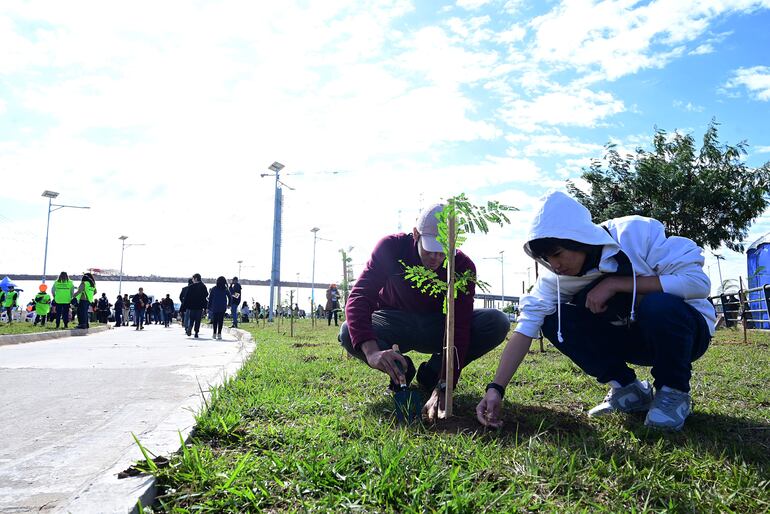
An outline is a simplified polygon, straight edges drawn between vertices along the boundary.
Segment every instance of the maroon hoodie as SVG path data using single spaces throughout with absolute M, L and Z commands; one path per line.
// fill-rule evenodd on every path
M 422 265 L 416 243 L 412 235 L 403 233 L 384 237 L 377 243 L 365 268 L 353 287 L 345 308 L 346 319 L 353 347 L 356 348 L 365 341 L 376 339 L 376 334 L 372 328 L 371 315 L 376 310 L 396 310 L 420 313 L 441 313 L 443 308 L 443 297 L 434 298 L 413 288 L 411 282 L 404 280 L 404 266 L 398 261 L 402 261 L 407 265 Z M 455 301 L 455 344 L 460 367 L 455 364 L 455 377 L 459 377 L 459 371 L 465 366 L 470 337 L 475 287 L 471 282 L 468 294 L 459 293 Z M 475 265 L 468 256 L 458 251 L 456 257 L 456 273 L 472 270 L 475 276 Z M 447 281 L 447 270 L 441 266 L 436 272 L 441 280 Z

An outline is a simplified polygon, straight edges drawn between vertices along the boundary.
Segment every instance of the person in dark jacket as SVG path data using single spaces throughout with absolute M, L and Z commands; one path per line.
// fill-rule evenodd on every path
M 194 330 L 195 338 L 199 337 L 200 326 L 203 310 L 207 307 L 208 290 L 201 280 L 201 275 L 197 273 L 192 276 L 192 284 L 189 285 L 183 299 L 180 310 L 189 311 L 189 324 L 186 328 L 187 337 L 191 335 Z
M 423 412 L 430 420 L 445 416 L 443 390 L 446 385 L 446 374 L 442 364 L 446 318 L 443 312 L 443 299 L 422 293 L 404 278 L 404 265 L 421 265 L 434 271 L 441 280 L 446 280 L 447 271 L 442 265 L 445 259 L 442 245 L 437 241 L 438 229 L 437 215 L 443 208 L 444 204 L 436 204 L 423 211 L 411 234 L 397 234 L 385 237 L 377 244 L 368 263 L 355 284 L 345 306 L 346 320 L 340 328 L 339 341 L 350 354 L 389 376 L 392 390 L 416 377 L 422 389 L 432 392 Z M 502 342 L 510 328 L 510 322 L 505 314 L 495 309 L 473 309 L 475 284 L 471 282 L 466 293 L 459 292 L 455 301 L 455 383 L 465 365 L 484 355 Z M 470 271 L 475 275 L 475 264 L 461 251 L 456 252 L 456 273 Z M 411 351 L 430 354 L 430 358 L 416 371 L 410 357 L 400 354 Z
M 122 295 L 118 295 L 116 299 L 116 303 L 114 304 L 115 312 L 115 327 L 119 327 L 123 325 L 123 309 L 124 305 Z
M 209 292 L 209 308 L 211 315 L 211 320 L 213 327 L 213 339 L 222 340 L 221 332 L 223 327 L 224 319 L 224 315 L 227 308 L 234 301 L 227 286 L 227 282 L 224 276 L 220 276 L 217 280 L 216 284 Z M 237 312 L 237 302 L 236 304 L 236 314 Z
M 137 323 L 136 330 L 144 330 L 145 314 L 145 309 L 147 309 L 150 301 L 149 297 L 143 292 L 143 288 L 140 287 L 137 294 L 133 295 L 131 299 L 134 306 L 134 317 Z
M 163 319 L 164 327 L 169 327 L 174 313 L 174 304 L 169 294 L 166 294 L 166 297 L 160 302 L 163 315 Z
M 186 332 L 189 331 L 189 326 L 190 320 L 189 311 L 185 309 L 184 304 L 184 300 L 187 293 L 189 287 L 193 282 L 191 277 L 188 281 L 188 285 L 182 288 L 179 296 L 180 304 L 180 317 L 182 318 L 182 322 Z
M 238 324 L 238 310 L 242 293 L 242 288 L 239 282 L 238 277 L 233 277 L 229 289 L 230 296 L 232 300 L 231 303 L 231 311 L 232 323 L 231 328 L 237 328 Z

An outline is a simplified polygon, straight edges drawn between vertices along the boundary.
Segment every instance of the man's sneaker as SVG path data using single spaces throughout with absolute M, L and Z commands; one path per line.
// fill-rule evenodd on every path
M 681 430 L 684 425 L 686 419 L 691 411 L 691 397 L 689 393 L 684 392 L 664 386 L 656 392 L 655 398 L 649 410 L 645 421 L 645 425 L 650 427 L 667 430 L 677 431 Z
M 615 388 L 611 388 L 603 402 L 591 409 L 587 414 L 592 417 L 604 415 L 614 412 L 635 412 L 648 410 L 653 400 L 653 395 L 652 388 L 646 380 L 641 382 L 637 380 L 626 386 Z

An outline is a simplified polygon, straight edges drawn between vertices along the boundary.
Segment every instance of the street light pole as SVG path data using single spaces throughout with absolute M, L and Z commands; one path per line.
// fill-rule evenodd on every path
M 238 274 L 237 276 L 240 281 L 241 275 L 241 267 L 243 260 L 239 260 L 237 261 L 238 265 Z
M 272 322 L 274 318 L 275 295 L 274 294 L 275 288 L 278 287 L 280 292 L 280 255 L 281 233 L 281 214 L 282 192 L 279 186 L 280 182 L 280 172 L 284 167 L 284 165 L 276 161 L 268 167 L 275 177 L 274 204 L 273 246 L 272 251 L 272 257 L 270 287 L 270 293 L 268 321 Z M 266 176 L 271 174 L 261 174 L 262 177 Z
M 486 260 L 495 260 L 501 262 L 501 310 L 504 306 L 505 299 L 504 290 L 504 250 L 499 252 L 499 257 L 483 258 Z
M 311 315 L 312 325 L 315 326 L 315 305 L 314 301 L 315 279 L 315 266 L 316 252 L 317 234 L 320 229 L 317 227 L 315 227 L 310 230 L 313 232 L 313 257 L 312 262 L 311 285 Z
M 119 295 L 121 294 L 122 290 L 123 263 L 124 261 L 124 252 L 126 247 L 135 246 L 144 246 L 144 244 L 137 243 L 131 244 L 126 244 L 125 241 L 128 237 L 128 236 L 123 235 L 118 237 L 122 242 L 121 257 L 121 261 L 119 275 Z
M 47 255 L 51 212 L 64 208 L 91 209 L 87 206 L 78 206 L 58 204 L 53 204 L 51 200 L 57 198 L 60 193 L 52 191 L 46 190 L 40 195 L 49 199 L 47 219 L 45 244 L 44 257 L 44 264 L 42 278 L 42 283 L 45 283 L 47 266 Z
M 716 258 L 718 267 L 720 282 L 720 284 L 718 290 L 720 293 L 720 295 L 723 291 L 724 283 L 722 276 L 721 267 L 720 261 L 726 259 L 722 255 L 712 252 L 712 255 Z

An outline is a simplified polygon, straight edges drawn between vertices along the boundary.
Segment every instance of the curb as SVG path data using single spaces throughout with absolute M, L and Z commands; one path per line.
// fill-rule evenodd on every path
M 91 333 L 96 333 L 112 329 L 112 325 L 104 325 L 93 328 L 83 329 L 70 329 L 58 330 L 54 332 L 46 332 L 19 334 L 4 335 L 0 336 L 0 346 L 26 343 L 47 340 L 76 336 L 85 336 Z
M 136 457 L 137 448 L 135 444 L 118 460 L 116 465 L 109 469 L 82 490 L 75 494 L 55 511 L 65 513 L 94 512 L 121 512 L 133 514 L 143 514 L 139 509 L 139 503 L 144 507 L 151 506 L 157 497 L 156 478 L 150 475 L 142 475 L 118 480 L 117 474 L 126 469 L 126 462 L 133 464 L 142 457 Z M 180 440 L 187 444 L 195 427 L 195 415 L 205 408 L 210 398 L 210 388 L 221 386 L 227 379 L 235 376 L 245 362 L 252 354 L 256 344 L 251 333 L 240 329 L 224 328 L 224 332 L 231 334 L 240 342 L 240 348 L 237 355 L 226 364 L 216 378 L 202 386 L 201 394 L 188 399 L 149 433 L 143 435 L 139 442 L 153 455 L 168 456 L 181 450 Z M 176 441 L 172 445 L 169 441 Z

